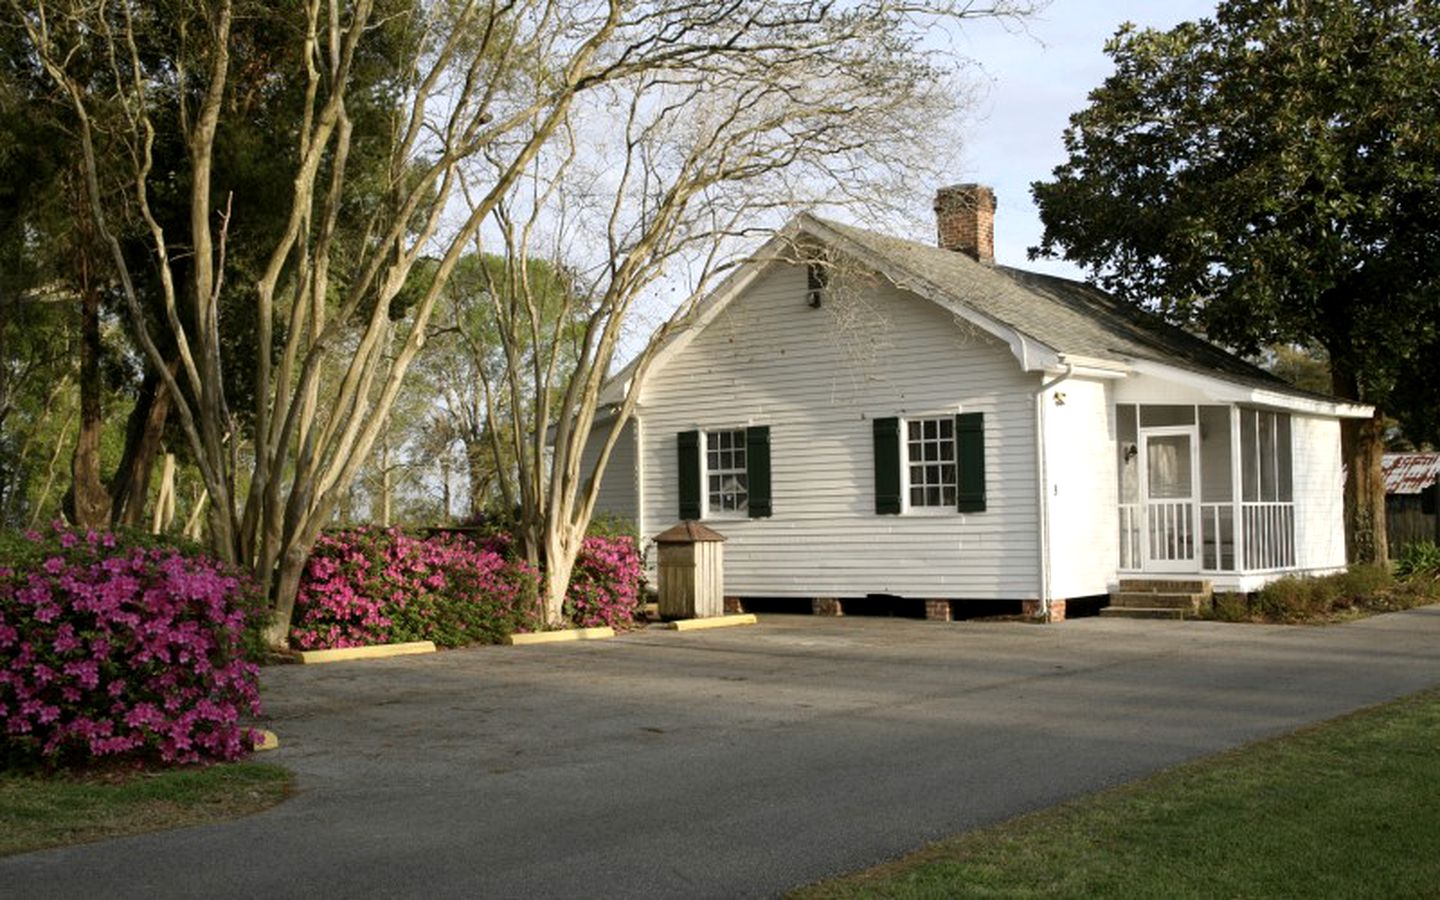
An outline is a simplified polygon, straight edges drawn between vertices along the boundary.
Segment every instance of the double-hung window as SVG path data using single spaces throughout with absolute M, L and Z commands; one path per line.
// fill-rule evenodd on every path
M 914 508 L 940 508 L 955 509 L 957 504 L 957 479 L 955 421 L 953 415 L 935 418 L 911 419 L 906 422 L 906 434 L 908 489 L 909 507 Z
M 875 479 L 875 512 L 880 515 L 897 515 L 909 511 L 949 510 L 964 513 L 983 513 L 986 508 L 986 484 L 983 412 L 966 412 L 957 415 L 877 418 L 873 420 Z
M 772 515 L 770 454 L 770 428 L 762 425 L 737 428 L 688 431 L 677 433 L 679 506 L 680 518 L 686 520 L 709 518 L 764 518 Z
M 706 463 L 708 511 L 712 515 L 743 514 L 748 511 L 749 490 L 746 451 L 746 430 L 742 429 L 711 431 L 706 433 Z

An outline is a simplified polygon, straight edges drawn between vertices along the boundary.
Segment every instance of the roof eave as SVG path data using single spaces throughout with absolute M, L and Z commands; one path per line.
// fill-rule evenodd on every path
M 1217 402 L 1226 403 L 1240 403 L 1297 413 L 1352 419 L 1372 418 L 1374 411 L 1373 406 L 1291 392 L 1278 385 L 1272 389 L 1231 380 L 1221 375 L 1210 375 L 1152 360 L 1137 359 L 1131 363 L 1134 373 L 1170 380 L 1196 389 Z

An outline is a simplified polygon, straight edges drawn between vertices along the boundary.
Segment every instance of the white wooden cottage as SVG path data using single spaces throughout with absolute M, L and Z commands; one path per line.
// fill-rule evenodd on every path
M 653 534 L 682 520 L 699 520 L 726 536 L 725 593 L 736 598 L 848 598 L 879 594 L 936 601 L 1007 600 L 1048 618 L 1063 618 L 1065 599 L 1106 594 L 1123 578 L 1158 576 L 1210 581 L 1216 589 L 1250 590 L 1283 573 L 1325 573 L 1344 567 L 1340 419 L 1370 416 L 1371 409 L 1305 392 L 1086 284 L 993 264 L 994 194 L 986 187 L 960 184 L 937 194 L 938 248 L 801 214 L 705 300 L 694 322 L 659 351 L 602 483 L 601 509 L 635 518 L 642 534 Z M 624 371 L 607 388 L 610 403 L 630 387 Z

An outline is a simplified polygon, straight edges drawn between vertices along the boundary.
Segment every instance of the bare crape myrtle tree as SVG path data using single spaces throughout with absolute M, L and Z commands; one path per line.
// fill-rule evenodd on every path
M 370 456 L 430 328 L 432 313 L 462 257 L 478 248 L 506 259 L 491 307 L 508 366 L 493 390 L 508 395 L 515 490 L 527 552 L 546 559 L 545 612 L 553 625 L 596 495 L 594 474 L 580 472 L 580 450 L 595 418 L 599 392 L 636 299 L 683 263 L 688 291 L 659 337 L 683 323 L 691 304 L 733 265 L 735 241 L 809 203 L 879 208 L 910 184 L 930 181 L 926 163 L 953 156 L 943 127 L 960 99 L 949 54 L 929 51 L 937 26 L 981 17 L 1017 20 L 1034 8 L 1030 0 L 996 0 L 987 6 L 952 0 L 711 0 L 638 2 L 303 0 L 280 9 L 233 0 L 5 0 L 34 58 L 72 117 L 96 234 L 109 253 L 142 350 L 164 381 L 208 495 L 206 532 L 213 553 L 249 568 L 268 591 L 274 612 L 269 639 L 284 644 L 306 556 Z M 236 25 L 260 14 L 283 19 L 265 39 L 295 42 L 270 58 L 291 61 L 302 98 L 293 129 L 288 192 L 273 199 L 287 210 L 256 271 L 240 281 L 226 279 L 226 244 L 250 224 L 228 206 L 215 155 L 236 81 L 257 82 Z M 545 252 L 584 249 L 567 261 L 581 324 L 564 355 L 555 348 L 555 327 L 570 328 L 578 311 L 530 302 L 526 260 Z M 222 370 L 223 308 L 254 310 L 249 409 L 237 410 L 233 374 Z M 353 111 L 377 106 L 356 65 L 381 39 L 396 76 L 385 80 L 386 140 L 356 144 Z M 139 227 L 161 297 L 157 316 L 142 303 L 137 257 L 118 236 Z M 597 468 L 602 469 L 652 357 L 653 343 L 637 357 Z M 173 135 L 184 144 L 184 172 L 156 170 L 155 145 Z M 157 214 L 155 197 L 178 190 L 189 204 L 182 226 Z M 381 185 L 358 177 L 360 155 L 383 154 Z M 178 368 L 166 367 L 166 347 L 178 354 Z

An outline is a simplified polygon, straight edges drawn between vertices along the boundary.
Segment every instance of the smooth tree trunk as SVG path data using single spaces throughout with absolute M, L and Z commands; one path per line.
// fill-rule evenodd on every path
M 566 628 L 565 603 L 580 544 L 583 540 L 584 530 L 565 525 L 558 525 L 545 530 L 543 539 L 545 548 L 543 573 L 542 594 L 545 627 L 555 629 Z

